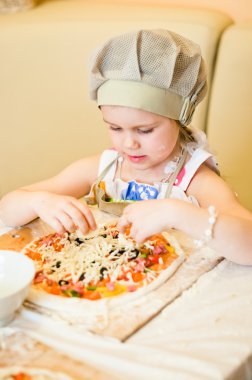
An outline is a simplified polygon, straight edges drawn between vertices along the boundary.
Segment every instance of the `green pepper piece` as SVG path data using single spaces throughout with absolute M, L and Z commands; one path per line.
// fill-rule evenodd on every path
M 76 290 L 70 290 L 70 295 L 73 297 L 80 297 L 79 291 L 78 293 Z
M 87 288 L 85 289 L 93 291 L 97 289 L 97 287 L 95 286 L 87 286 Z

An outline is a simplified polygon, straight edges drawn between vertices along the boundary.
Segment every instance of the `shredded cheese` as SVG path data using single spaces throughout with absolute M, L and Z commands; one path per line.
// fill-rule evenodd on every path
M 129 237 L 127 237 L 117 231 L 115 227 L 102 227 L 88 235 L 82 236 L 78 233 L 67 233 L 56 242 L 62 247 L 59 251 L 55 250 L 53 242 L 44 244 L 36 247 L 36 251 L 41 254 L 41 261 L 36 262 L 37 266 L 37 271 L 42 270 L 46 277 L 56 282 L 69 280 L 75 283 L 82 281 L 84 285 L 95 284 L 102 278 L 109 278 L 113 282 L 127 273 L 128 283 L 133 283 L 132 277 L 128 270 L 133 271 L 138 264 L 135 260 L 138 256 L 141 249 L 147 249 L 151 252 L 154 248 L 154 241 L 149 241 L 139 244 Z M 153 271 L 147 270 L 147 282 L 151 281 L 158 275 Z

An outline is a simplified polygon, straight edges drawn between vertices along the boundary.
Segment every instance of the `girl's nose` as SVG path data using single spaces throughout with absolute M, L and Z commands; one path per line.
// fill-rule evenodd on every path
M 131 134 L 127 134 L 124 139 L 124 147 L 130 149 L 134 149 L 139 148 L 139 143 Z

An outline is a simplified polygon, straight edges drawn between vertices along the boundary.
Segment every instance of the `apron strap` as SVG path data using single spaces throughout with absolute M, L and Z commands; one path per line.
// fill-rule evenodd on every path
M 184 148 L 183 148 L 178 164 L 175 170 L 172 174 L 168 181 L 168 184 L 165 195 L 165 198 L 169 198 L 171 194 L 172 188 L 179 173 L 183 167 L 185 163 L 187 155 L 187 150 Z

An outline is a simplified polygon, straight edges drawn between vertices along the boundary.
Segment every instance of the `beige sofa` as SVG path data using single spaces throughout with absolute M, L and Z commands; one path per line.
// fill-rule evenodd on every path
M 252 107 L 252 19 L 251 22 L 246 22 L 230 26 L 223 33 L 218 50 L 216 66 L 213 80 L 207 119 L 206 128 L 209 140 L 219 160 L 221 171 L 223 176 L 230 184 L 237 193 L 241 202 L 252 211 L 252 121 L 251 117 Z
M 196 112 L 193 124 L 207 132 L 220 163 L 223 174 L 238 193 L 243 203 L 252 209 L 252 203 L 249 186 L 252 182 L 252 176 L 248 168 L 252 158 L 249 142 L 252 136 L 249 130 L 249 112 L 252 94 L 250 76 L 252 60 L 252 26 L 234 25 L 233 21 L 225 14 L 201 9 L 178 8 L 162 5 L 139 6 L 130 4 L 126 5 L 106 2 L 89 2 L 81 0 L 53 0 L 41 1 L 39 5 L 31 10 L 14 14 L 0 15 L 0 126 L 1 130 L 0 151 L 0 196 L 12 189 L 53 175 L 68 164 L 81 157 L 96 153 L 109 146 L 109 140 L 99 112 L 95 104 L 88 99 L 88 60 L 93 49 L 97 44 L 114 35 L 141 28 L 167 28 L 191 38 L 200 44 L 208 67 L 209 79 L 209 95 L 199 107 Z M 244 38 L 248 39 L 248 43 L 244 42 Z

